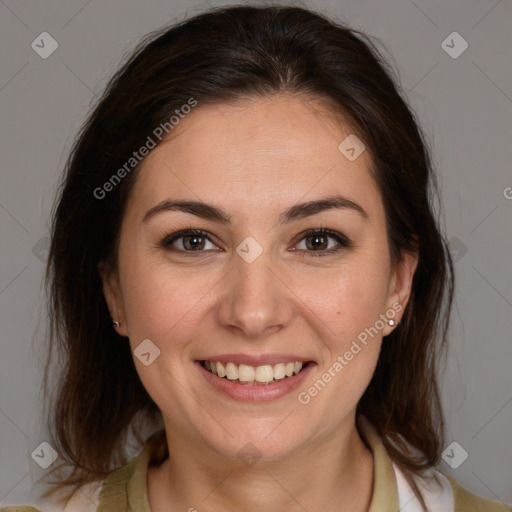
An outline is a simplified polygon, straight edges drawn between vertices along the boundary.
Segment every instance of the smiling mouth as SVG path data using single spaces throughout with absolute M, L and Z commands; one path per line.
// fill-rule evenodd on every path
M 243 364 L 237 364 L 230 362 L 224 363 L 212 361 L 199 361 L 203 368 L 220 378 L 228 380 L 236 384 L 249 385 L 266 385 L 271 384 L 288 379 L 298 374 L 308 366 L 309 362 L 294 362 L 280 363 L 272 365 L 263 365 L 255 367 Z

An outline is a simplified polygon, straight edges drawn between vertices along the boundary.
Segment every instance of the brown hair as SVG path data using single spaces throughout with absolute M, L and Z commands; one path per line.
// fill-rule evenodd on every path
M 372 173 L 384 200 L 390 250 L 394 264 L 408 251 L 417 251 L 419 257 L 410 299 L 401 322 L 384 343 L 374 376 L 358 405 L 358 413 L 363 413 L 378 431 L 391 458 L 402 467 L 416 474 L 438 462 L 442 450 L 444 425 L 437 380 L 437 369 L 446 339 L 454 286 L 452 260 L 432 209 L 438 196 L 429 151 L 414 116 L 398 91 L 390 68 L 369 36 L 298 6 L 242 6 L 214 9 L 147 36 L 110 81 L 77 138 L 70 154 L 53 218 L 51 246 L 46 281 L 49 294 L 50 340 L 44 387 L 49 397 L 49 370 L 55 351 L 61 355 L 55 400 L 49 408 L 48 429 L 61 456 L 74 467 L 59 486 L 75 486 L 106 477 L 109 472 L 126 462 L 125 445 L 130 427 L 137 436 L 137 423 L 157 419 L 160 411 L 139 381 L 130 348 L 113 329 L 103 293 L 97 264 L 105 260 L 115 266 L 120 225 L 126 201 L 137 174 L 137 165 L 102 198 L 95 194 L 150 136 L 156 127 L 168 121 L 175 111 L 194 97 L 199 105 L 283 93 L 311 96 L 327 100 L 344 114 L 372 157 Z

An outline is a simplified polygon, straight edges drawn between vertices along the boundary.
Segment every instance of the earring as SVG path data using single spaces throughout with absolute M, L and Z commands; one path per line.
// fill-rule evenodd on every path
M 390 326 L 394 326 L 395 325 L 395 321 L 391 319 L 389 321 L 388 319 L 388 323 Z
M 113 320 L 113 325 L 117 328 L 121 327 L 120 326 L 120 323 L 116 320 Z

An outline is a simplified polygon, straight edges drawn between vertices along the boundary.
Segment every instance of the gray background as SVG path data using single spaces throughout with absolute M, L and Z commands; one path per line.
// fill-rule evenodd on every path
M 451 327 L 451 347 L 442 386 L 448 427 L 447 442 L 456 441 L 470 456 L 455 470 L 442 461 L 439 468 L 455 476 L 461 484 L 482 495 L 512 503 L 512 374 L 510 367 L 512 352 L 512 245 L 511 241 L 512 211 L 512 57 L 512 2 L 508 0 L 440 0 L 322 1 L 302 3 L 377 36 L 389 50 L 409 103 L 413 106 L 433 146 L 442 189 L 446 230 L 456 260 L 457 296 Z M 95 95 L 99 93 L 120 59 L 144 34 L 169 22 L 226 2 L 169 1 L 29 0 L 0 0 L 0 117 L 1 121 L 0 256 L 1 373 L 0 402 L 0 504 L 27 502 L 31 484 L 41 470 L 29 455 L 45 438 L 40 419 L 41 342 L 45 325 L 45 305 L 41 291 L 49 212 L 66 155 Z M 60 46 L 45 60 L 31 48 L 31 43 L 44 31 L 50 33 Z M 451 58 L 440 45 L 455 30 L 470 44 L 458 58 Z M 456 445 L 451 460 L 459 460 L 463 453 Z M 459 41 L 447 43 L 460 49 Z

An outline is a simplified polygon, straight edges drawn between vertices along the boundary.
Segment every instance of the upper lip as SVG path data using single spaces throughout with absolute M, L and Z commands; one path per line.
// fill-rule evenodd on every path
M 297 362 L 312 362 L 311 359 L 295 355 L 287 354 L 263 354 L 255 356 L 244 354 L 219 354 L 217 355 L 209 356 L 197 360 L 202 361 L 210 361 L 224 363 L 231 362 L 235 364 L 243 364 L 255 367 L 266 365 L 272 365 L 280 363 Z

